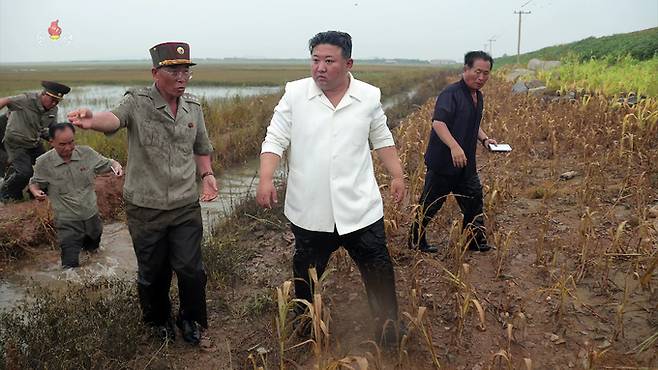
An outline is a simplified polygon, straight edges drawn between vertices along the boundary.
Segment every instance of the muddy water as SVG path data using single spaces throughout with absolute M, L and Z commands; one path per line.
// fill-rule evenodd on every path
M 41 252 L 22 267 L 8 276 L 0 280 L 0 310 L 7 309 L 15 306 L 28 297 L 25 291 L 36 284 L 55 289 L 64 287 L 70 283 L 91 282 L 107 278 L 134 279 L 137 271 L 137 264 L 127 226 L 123 223 L 113 223 L 104 225 L 104 230 L 99 251 L 93 254 L 81 252 L 80 257 L 81 266 L 77 269 L 63 270 L 60 265 L 60 259 L 59 250 L 55 249 Z M 220 194 L 216 201 L 201 203 L 204 226 L 204 234 L 210 232 L 212 228 L 223 216 L 230 214 L 234 206 L 247 196 L 255 193 L 257 182 L 258 159 L 254 159 L 243 166 L 226 170 L 218 179 L 220 186 Z
M 408 91 L 398 94 L 387 99 L 383 101 L 382 106 L 385 111 L 393 107 L 397 104 L 406 100 L 407 99 L 412 99 L 416 95 L 418 91 L 418 86 Z

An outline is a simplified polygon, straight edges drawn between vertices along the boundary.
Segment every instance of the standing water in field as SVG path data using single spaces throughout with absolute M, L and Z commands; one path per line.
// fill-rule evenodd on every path
M 27 298 L 26 289 L 38 284 L 51 288 L 64 288 L 70 283 L 93 282 L 109 278 L 129 280 L 136 279 L 137 263 L 127 226 L 123 223 L 105 224 L 99 251 L 93 254 L 80 252 L 80 268 L 63 270 L 61 266 L 59 248 L 55 248 L 38 253 L 38 258 L 29 261 L 22 267 L 0 280 L 0 311 L 17 306 L 23 299 Z M 235 206 L 248 197 L 254 195 L 258 182 L 257 173 L 259 162 L 255 159 L 240 167 L 228 169 L 217 179 L 220 190 L 219 198 L 211 202 L 201 202 L 201 210 L 204 227 L 204 234 L 208 234 L 221 218 L 231 213 Z
M 82 107 L 90 108 L 93 112 L 100 111 L 106 111 L 112 109 L 122 98 L 125 92 L 132 87 L 113 85 L 88 85 L 84 86 L 73 86 L 71 91 L 59 105 L 58 120 L 65 120 L 66 113 L 74 109 Z M 222 86 L 189 86 L 185 92 L 195 95 L 200 98 L 211 100 L 216 99 L 224 99 L 237 96 L 244 97 L 277 93 L 281 87 L 273 86 L 246 86 L 242 87 Z

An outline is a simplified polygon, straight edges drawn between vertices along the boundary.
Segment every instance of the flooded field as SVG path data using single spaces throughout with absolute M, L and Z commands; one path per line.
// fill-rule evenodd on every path
M 59 105 L 58 120 L 64 120 L 67 112 L 76 108 L 83 107 L 87 107 L 94 111 L 103 111 L 111 109 L 120 101 L 127 89 L 142 87 L 140 86 L 104 85 L 87 85 L 73 87 L 71 91 Z M 275 86 L 247 86 L 243 87 L 229 86 L 191 86 L 185 91 L 202 99 L 210 100 L 231 98 L 236 96 L 245 97 L 276 93 L 281 89 Z
M 36 285 L 46 286 L 53 289 L 64 288 L 70 283 L 92 283 L 106 279 L 121 279 L 130 280 L 136 278 L 137 263 L 127 225 L 121 221 L 105 225 L 100 247 L 97 253 L 80 252 L 81 268 L 65 270 L 61 268 L 59 249 L 51 249 L 43 251 L 8 276 L 0 277 L 0 310 L 13 308 L 26 298 L 26 290 Z M 258 183 L 257 170 L 259 161 L 253 160 L 244 165 L 224 171 L 217 180 L 220 187 L 219 197 L 214 202 L 201 202 L 204 234 L 208 235 L 221 218 L 230 214 L 240 201 L 254 194 Z

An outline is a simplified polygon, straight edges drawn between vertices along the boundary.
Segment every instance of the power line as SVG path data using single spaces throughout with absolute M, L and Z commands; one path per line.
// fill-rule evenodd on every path
M 519 15 L 518 20 L 518 31 L 517 52 L 517 64 L 520 64 L 520 53 L 521 33 L 521 25 L 522 15 L 525 14 L 531 14 L 531 12 L 529 11 L 525 12 L 521 10 L 517 11 L 514 11 L 514 14 L 518 14 Z M 531 0 L 524 4 L 524 6 L 528 4 Z
M 493 42 L 497 41 L 496 40 L 495 36 L 487 40 L 489 43 L 489 53 L 493 58 Z

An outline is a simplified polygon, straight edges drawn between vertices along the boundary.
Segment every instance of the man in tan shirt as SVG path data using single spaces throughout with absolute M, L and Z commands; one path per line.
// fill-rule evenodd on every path
M 75 130 L 71 123 L 66 122 L 49 125 L 50 144 L 54 148 L 37 158 L 33 176 L 30 180 L 29 189 L 36 199 L 42 201 L 49 197 L 54 212 L 58 243 L 61 249 L 61 261 L 64 268 L 79 267 L 79 250 L 95 251 L 99 246 L 102 230 L 102 222 L 99 216 L 94 185 L 95 175 L 112 171 L 119 176 L 122 175 L 122 167 L 118 162 L 104 157 L 89 147 L 75 145 Z
M 117 107 L 109 112 L 92 113 L 89 109 L 78 109 L 68 114 L 69 121 L 80 127 L 110 133 L 126 127 L 128 132 L 128 161 L 123 195 L 126 202 L 127 220 L 138 263 L 138 289 L 144 321 L 155 328 L 163 340 L 175 339 L 169 294 L 173 269 L 177 276 L 180 305 L 176 324 L 182 331 L 184 340 L 195 345 L 200 341 L 199 326 L 207 328 L 207 315 L 205 294 L 206 276 L 202 261 L 201 246 L 203 231 L 199 199 L 206 202 L 216 198 L 218 191 L 211 165 L 210 155 L 213 149 L 207 134 L 201 105 L 197 98 L 184 92 L 191 75 L 190 67 L 196 65 L 190 61 L 189 45 L 181 42 L 170 42 L 157 45 L 150 49 L 153 64 L 152 73 L 154 84 L 146 88 L 128 91 Z M 202 193 L 200 198 L 196 180 L 198 172 L 202 185 Z

